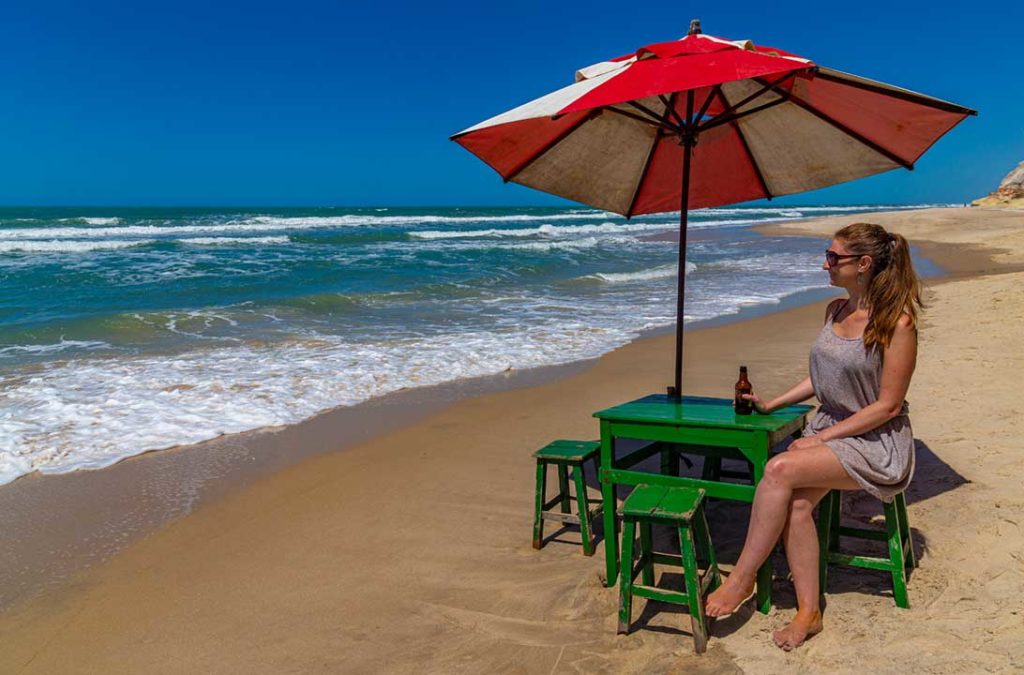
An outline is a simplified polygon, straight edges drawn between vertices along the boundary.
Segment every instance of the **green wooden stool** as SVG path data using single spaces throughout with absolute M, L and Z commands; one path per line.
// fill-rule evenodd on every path
M 891 503 L 883 502 L 885 521 L 885 531 L 841 526 L 840 521 L 842 496 L 840 490 L 833 490 L 824 497 L 819 508 L 820 582 L 821 594 L 826 590 L 828 563 L 891 572 L 894 601 L 899 608 L 909 608 L 907 588 L 907 568 L 917 567 L 907 515 L 904 493 L 897 494 Z M 839 541 L 841 536 L 887 542 L 889 555 L 885 558 L 844 554 L 840 552 Z
M 592 556 L 595 550 L 592 531 L 592 520 L 602 513 L 603 505 L 601 499 L 588 499 L 584 477 L 584 462 L 592 461 L 598 476 L 600 469 L 600 441 L 557 440 L 535 452 L 536 468 L 535 512 L 533 530 L 533 548 L 540 549 L 543 545 L 543 520 L 551 520 L 580 525 L 583 551 L 586 556 Z M 547 467 L 550 463 L 556 466 L 559 483 L 559 491 L 550 501 L 546 501 L 546 487 Z M 572 497 L 569 490 L 569 471 L 571 467 L 576 492 L 577 514 L 571 514 Z M 560 512 L 550 512 L 556 505 L 560 506 Z M 591 504 L 597 504 L 596 508 L 591 508 Z
M 622 571 L 620 575 L 620 604 L 618 633 L 628 633 L 631 621 L 632 599 L 634 595 L 664 602 L 686 605 L 689 611 L 695 647 L 697 654 L 705 652 L 712 619 L 705 615 L 704 603 L 706 594 L 722 583 L 703 507 L 705 491 L 699 488 L 638 485 L 618 510 L 623 522 L 622 547 Z M 652 551 L 651 524 L 670 525 L 678 530 L 681 556 Z M 654 563 L 683 567 L 686 592 L 655 588 Z M 634 539 L 639 525 L 640 548 L 634 567 Z M 701 576 L 698 565 L 702 561 L 706 571 Z M 633 583 L 638 573 L 642 576 L 641 584 Z

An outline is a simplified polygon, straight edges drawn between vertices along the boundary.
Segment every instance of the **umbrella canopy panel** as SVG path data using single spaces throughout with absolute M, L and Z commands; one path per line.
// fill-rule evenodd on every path
M 696 20 L 689 35 L 681 40 L 649 45 L 632 53 L 578 71 L 577 82 L 456 134 L 453 139 L 495 169 L 505 179 L 629 217 L 640 214 L 680 210 L 679 270 L 685 269 L 687 210 L 809 191 L 902 167 L 908 169 L 935 141 L 974 111 L 904 89 L 820 67 L 806 59 L 775 49 L 703 35 Z M 674 393 L 681 393 L 685 274 L 678 275 Z
M 780 50 L 698 34 L 641 48 L 637 53 L 581 70 L 576 83 L 456 134 L 453 139 L 495 169 L 504 179 L 627 216 L 679 210 L 683 136 L 691 134 L 694 139 L 689 208 L 709 207 L 812 190 L 903 167 L 909 169 L 938 138 L 975 111 L 907 90 L 825 68 Z M 685 92 L 693 94 L 694 114 L 687 118 Z

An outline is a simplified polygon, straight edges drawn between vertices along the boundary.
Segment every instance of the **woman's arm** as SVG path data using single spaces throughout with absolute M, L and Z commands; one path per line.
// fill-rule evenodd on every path
M 767 402 L 762 400 L 756 393 L 746 394 L 742 395 L 744 399 L 751 401 L 757 411 L 762 414 L 769 414 L 775 410 L 804 401 L 810 398 L 814 395 L 813 388 L 809 377 L 804 380 L 793 387 L 785 393 Z
M 814 393 L 810 377 L 808 377 L 784 393 L 764 404 L 766 413 L 805 401 L 813 397 Z
M 840 438 L 859 435 L 876 428 L 895 417 L 900 413 L 916 364 L 917 346 L 917 333 L 907 315 L 902 315 L 898 322 L 890 344 L 884 351 L 879 397 L 877 401 L 864 407 L 851 416 L 819 432 L 814 438 L 822 442 Z

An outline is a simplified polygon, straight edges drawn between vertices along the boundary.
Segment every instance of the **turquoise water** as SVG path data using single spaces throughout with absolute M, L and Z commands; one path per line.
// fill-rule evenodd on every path
M 0 484 L 32 471 L 59 472 L 105 465 L 139 452 L 264 426 L 294 423 L 330 407 L 352 404 L 402 388 L 595 357 L 630 341 L 645 330 L 673 325 L 677 246 L 663 236 L 677 229 L 678 214 L 639 217 L 630 222 L 600 210 L 564 208 L 472 209 L 468 208 L 252 209 L 144 208 L 3 208 L 0 219 Z M 749 230 L 756 223 L 892 208 L 890 207 L 722 208 L 690 213 L 686 321 L 725 316 L 751 305 L 772 304 L 793 293 L 827 285 L 820 239 L 762 237 Z

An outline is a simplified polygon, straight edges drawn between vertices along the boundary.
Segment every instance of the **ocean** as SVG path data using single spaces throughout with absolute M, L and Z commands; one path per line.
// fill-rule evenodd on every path
M 649 331 L 674 325 L 677 245 L 664 236 L 678 229 L 678 213 L 625 219 L 602 211 L 579 208 L 1 208 L 0 213 L 0 485 L 34 471 L 54 473 L 107 466 L 129 455 L 256 428 L 296 423 L 328 408 L 354 404 L 401 389 L 597 357 Z M 751 226 L 810 217 L 924 207 L 879 205 L 722 208 L 690 212 L 685 322 L 728 316 L 750 306 L 776 304 L 795 293 L 828 286 L 821 239 L 761 236 Z

